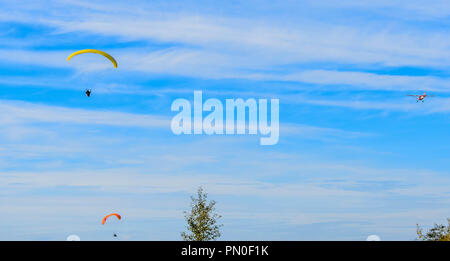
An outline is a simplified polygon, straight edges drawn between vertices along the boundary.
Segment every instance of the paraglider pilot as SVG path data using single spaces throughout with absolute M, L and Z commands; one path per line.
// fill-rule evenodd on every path
M 90 98 L 91 90 L 87 89 L 86 89 L 86 92 L 85 92 L 88 98 L 89 96 Z

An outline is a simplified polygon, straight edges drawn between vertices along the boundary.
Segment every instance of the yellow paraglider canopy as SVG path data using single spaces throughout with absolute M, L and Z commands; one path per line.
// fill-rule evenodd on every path
M 117 63 L 115 59 L 110 55 L 107 53 L 99 50 L 93 49 L 83 49 L 85 50 L 80 50 L 73 53 L 67 58 L 67 62 L 68 61 L 73 57 L 80 54 L 87 53 L 96 53 L 101 55 L 105 57 L 110 60 L 113 64 L 116 69 L 117 67 Z

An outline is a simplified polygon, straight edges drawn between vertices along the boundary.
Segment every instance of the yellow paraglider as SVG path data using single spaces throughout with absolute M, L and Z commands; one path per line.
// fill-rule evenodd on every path
M 110 60 L 113 64 L 116 69 L 117 67 L 117 63 L 115 59 L 112 56 L 105 52 L 99 50 L 93 49 L 83 49 L 85 50 L 80 50 L 73 53 L 67 58 L 67 62 L 68 61 L 73 57 L 80 54 L 89 53 L 94 53 L 99 54 L 105 57 Z

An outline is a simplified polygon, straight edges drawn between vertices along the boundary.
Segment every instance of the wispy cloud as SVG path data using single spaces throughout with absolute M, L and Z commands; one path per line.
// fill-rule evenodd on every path
M 71 230 L 81 230 L 90 239 L 102 239 L 97 218 L 106 212 L 120 210 L 126 222 L 125 233 L 139 239 L 175 239 L 183 228 L 182 212 L 189 204 L 189 196 L 201 184 L 218 203 L 218 208 L 225 218 L 224 239 L 365 239 L 367 235 L 380 232 L 383 239 L 409 239 L 414 237 L 415 223 L 431 223 L 449 216 L 449 180 L 447 176 L 446 115 L 450 110 L 448 75 L 450 60 L 450 37 L 447 32 L 449 8 L 445 1 L 420 2 L 364 1 L 256 1 L 210 2 L 126 1 L 26 1 L 0 1 L 0 83 L 3 94 L 0 103 L 0 176 L 1 211 L 6 214 L 0 225 L 0 239 L 64 239 Z M 170 128 L 170 102 L 177 98 L 191 98 L 192 90 L 203 90 L 206 96 L 218 98 L 280 98 L 280 143 L 272 148 L 260 148 L 255 136 L 172 135 Z M 82 48 L 97 48 L 109 52 L 118 60 L 119 68 L 115 69 L 101 56 L 83 55 L 66 62 L 69 53 Z M 416 104 L 414 98 L 404 96 L 424 91 L 437 95 L 424 103 Z M 84 88 L 92 88 L 95 96 L 81 100 Z
M 171 118 L 167 116 L 163 116 L 139 114 L 99 110 L 91 110 L 54 106 L 45 105 L 16 101 L 11 101 L 3 100 L 0 104 L 0 109 L 2 112 L 2 116 L 0 120 L 4 128 L 9 124 L 16 127 L 18 123 L 59 123 L 93 125 L 105 125 L 123 127 L 156 128 L 161 128 L 169 130 Z M 324 128 L 313 126 L 289 123 L 285 123 L 281 127 L 284 135 L 295 135 L 304 138 L 324 138 L 328 137 L 351 138 L 367 137 L 369 134 L 330 128 Z
M 386 0 L 376 1 L 365 0 L 359 1 L 350 1 L 342 2 L 334 0 L 325 0 L 327 1 L 314 2 L 315 5 L 322 6 L 327 6 L 330 8 L 334 8 L 351 9 L 356 8 L 360 10 L 369 10 L 376 13 L 383 14 L 388 16 L 394 13 L 394 12 L 402 17 L 412 20 L 429 20 L 445 18 L 450 14 L 450 7 L 445 0 L 437 0 L 429 1 L 425 5 L 423 1 L 417 0 L 413 0 L 405 2 L 393 1 Z M 382 9 L 385 12 L 381 12 Z
M 180 58 L 208 64 L 218 72 L 235 60 L 233 70 L 254 69 L 269 69 L 275 66 L 297 63 L 320 62 L 330 62 L 352 64 L 373 64 L 393 66 L 422 66 L 445 67 L 448 63 L 450 48 L 447 34 L 411 28 L 404 30 L 393 28 L 387 28 L 380 30 L 369 25 L 365 26 L 331 25 L 312 20 L 293 26 L 272 25 L 267 22 L 233 17 L 209 16 L 205 14 L 174 13 L 170 12 L 162 13 L 151 10 L 142 10 L 138 12 L 126 9 L 112 13 L 89 7 L 84 12 L 68 13 L 65 18 L 52 13 L 48 18 L 35 21 L 53 27 L 60 33 L 79 32 L 91 33 L 97 35 L 120 37 L 123 41 L 140 40 L 188 46 L 194 51 L 177 51 L 174 55 Z M 22 9 L 21 15 L 9 18 L 30 21 L 28 17 L 34 14 Z M 152 60 L 149 56 L 148 59 L 136 59 L 141 61 L 149 61 L 141 65 L 143 69 L 151 64 Z
M 417 104 L 415 100 L 411 98 L 408 99 L 399 97 L 398 99 L 386 98 L 386 100 L 382 100 L 378 99 L 374 101 L 363 99 L 358 100 L 337 98 L 333 99 L 319 99 L 297 95 L 299 96 L 292 95 L 290 96 L 284 96 L 286 102 L 289 102 L 301 104 L 307 104 L 319 106 L 338 107 L 347 108 L 357 110 L 371 110 L 388 111 L 411 112 L 418 114 L 447 113 L 450 111 L 450 99 L 446 98 L 437 98 L 435 97 L 429 98 L 425 104 Z
M 3 101 L 0 105 L 3 114 L 2 123 L 27 122 L 71 123 L 74 124 L 93 124 L 119 126 L 154 128 L 169 127 L 170 121 L 169 119 L 161 116 L 145 115 L 118 112 L 98 111 L 51 106 L 41 105 L 23 102 L 13 102 Z
M 387 75 L 371 73 L 346 71 L 347 72 L 339 71 L 314 70 L 312 71 L 306 71 L 299 73 L 286 76 L 284 79 L 288 80 L 325 85 L 347 85 L 346 89 L 375 90 L 402 91 L 425 91 L 446 92 L 450 92 L 450 85 L 447 78 L 442 78 L 427 76 L 413 76 L 391 75 Z

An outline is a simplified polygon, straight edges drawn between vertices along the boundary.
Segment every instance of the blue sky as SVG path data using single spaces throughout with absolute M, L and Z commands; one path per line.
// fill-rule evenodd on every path
M 249 1 L 134 1 L 68 1 L 0 1 L 0 236 L 1 240 L 64 240 L 69 234 L 77 234 L 84 240 L 109 240 L 114 229 L 126 240 L 178 240 L 185 227 L 183 212 L 189 208 L 189 198 L 200 184 L 217 203 L 218 212 L 223 216 L 222 240 L 365 240 L 368 235 L 377 234 L 384 240 L 414 240 L 416 222 L 425 226 L 444 222 L 450 215 L 449 139 L 450 85 L 450 4 L 446 1 Z M 193 99 L 193 90 L 202 90 L 204 98 L 276 98 L 280 100 L 280 142 L 274 146 L 260 146 L 257 136 L 175 136 L 170 129 L 170 120 L 176 113 L 170 110 L 171 102 L 178 98 Z M 74 51 L 86 48 L 105 50 L 117 59 L 119 66 L 116 70 L 102 56 L 84 55 L 67 62 L 66 57 Z M 120 212 L 124 218 L 121 222 L 101 227 L 101 218 L 109 212 Z M 420 105 L 405 94 L 420 94 L 425 91 L 437 95 Z M 88 100 L 83 93 L 86 88 L 92 88 L 94 94 Z

